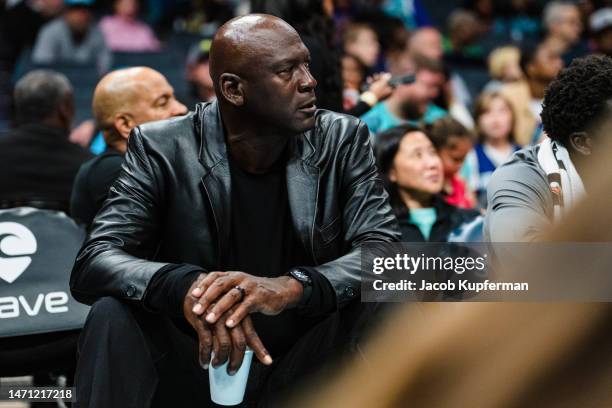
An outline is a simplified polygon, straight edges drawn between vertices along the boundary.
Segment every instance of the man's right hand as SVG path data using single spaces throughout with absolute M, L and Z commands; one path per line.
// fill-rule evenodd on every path
M 195 314 L 192 309 L 199 299 L 190 293 L 199 285 L 206 275 L 202 273 L 191 286 L 184 300 L 183 307 L 184 316 L 197 333 L 199 345 L 199 360 L 202 367 L 206 370 L 211 359 L 211 353 L 214 353 L 213 366 L 221 365 L 229 359 L 228 369 L 227 370 L 230 375 L 234 374 L 241 365 L 247 345 L 251 348 L 259 360 L 266 365 L 270 365 L 272 360 L 256 332 L 250 317 L 244 318 L 238 326 L 228 329 L 224 321 L 233 313 L 233 309 L 229 311 L 212 325 L 206 322 L 203 316 Z

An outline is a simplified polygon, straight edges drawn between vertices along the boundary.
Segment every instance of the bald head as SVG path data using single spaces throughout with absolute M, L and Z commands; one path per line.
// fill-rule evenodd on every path
M 215 35 L 211 46 L 210 71 L 218 96 L 219 94 L 219 79 L 223 73 L 232 73 L 242 77 L 248 77 L 255 65 L 262 61 L 262 59 L 274 54 L 285 43 L 301 42 L 300 37 L 293 27 L 280 18 L 264 14 L 252 14 L 232 19 L 222 26 Z
M 103 132 L 109 144 L 120 142 L 119 150 L 124 150 L 126 140 L 132 128 L 148 121 L 164 119 L 177 115 L 186 113 L 186 108 L 175 99 L 173 89 L 162 74 L 148 67 L 135 67 L 113 71 L 103 77 L 95 88 L 93 100 L 93 114 L 98 125 Z
M 121 69 L 112 72 L 103 77 L 96 87 L 93 99 L 93 113 L 99 127 L 103 130 L 111 129 L 114 125 L 114 119 L 116 114 L 122 112 L 131 112 L 136 104 L 140 96 L 146 93 L 147 82 L 153 78 L 157 80 L 161 78 L 165 81 L 160 73 L 152 69 L 145 67 L 137 67 L 133 68 Z

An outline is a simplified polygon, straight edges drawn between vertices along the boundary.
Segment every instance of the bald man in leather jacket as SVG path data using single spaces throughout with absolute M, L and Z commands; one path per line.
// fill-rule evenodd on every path
M 316 82 L 308 70 L 309 54 L 296 32 L 281 19 L 265 15 L 249 15 L 229 21 L 216 32 L 211 51 L 211 71 L 219 101 L 201 104 L 187 116 L 142 125 L 132 130 L 121 174 L 110 190 L 109 197 L 94 220 L 89 235 L 76 260 L 71 279 L 71 290 L 77 300 L 93 305 L 80 342 L 76 381 L 78 405 L 87 407 L 146 406 L 209 406 L 207 368 L 227 362 L 230 375 L 240 367 L 246 346 L 252 348 L 259 361 L 251 369 L 245 401 L 249 405 L 265 406 L 293 387 L 296 381 L 345 349 L 360 306 L 361 245 L 370 242 L 391 242 L 399 240 L 396 222 L 375 165 L 367 127 L 356 118 L 316 109 L 314 94 Z

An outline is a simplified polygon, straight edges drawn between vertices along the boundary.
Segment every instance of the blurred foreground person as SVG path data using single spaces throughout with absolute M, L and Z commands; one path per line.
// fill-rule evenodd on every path
M 70 142 L 68 137 L 74 114 L 74 104 L 72 86 L 64 75 L 52 71 L 37 70 L 29 73 L 17 82 L 14 92 L 14 99 L 17 127 L 0 137 L 0 208 L 27 206 L 68 211 L 70 196 L 74 179 L 81 164 L 93 156 L 83 148 Z
M 442 161 L 431 140 L 420 128 L 410 125 L 401 125 L 379 134 L 376 141 L 379 168 L 385 180 L 394 212 L 399 222 L 403 242 L 445 242 L 452 231 L 461 225 L 474 219 L 479 213 L 473 210 L 463 210 L 447 203 L 441 195 L 444 182 L 444 174 Z
M 397 225 L 378 175 L 366 126 L 354 117 L 316 109 L 314 89 L 317 83 L 308 70 L 309 53 L 296 31 L 284 21 L 268 15 L 256 14 L 235 18 L 219 28 L 211 48 L 211 71 L 217 96 L 215 101 L 198 105 L 196 111 L 181 117 L 142 125 L 132 129 L 122 170 L 91 227 L 89 235 L 76 261 L 70 281 L 74 298 L 93 305 L 81 337 L 76 380 L 78 407 L 211 406 L 207 369 L 227 363 L 227 373 L 233 376 L 241 365 L 248 345 L 259 362 L 254 362 L 249 375 L 245 405 L 269 406 L 306 376 L 347 353 L 359 337 L 360 328 L 354 326 L 364 307 L 360 302 L 361 245 L 370 242 L 391 242 L 399 240 Z
M 93 100 L 93 112 L 97 125 L 102 131 L 107 147 L 106 151 L 83 165 L 76 176 L 70 205 L 72 217 L 85 225 L 89 225 L 107 197 L 110 187 L 119 174 L 131 130 L 142 123 L 169 118 L 187 113 L 186 107 L 176 100 L 173 89 L 162 74 L 150 68 L 144 67 L 134 67 L 111 72 L 100 81 L 95 90 Z
M 563 70 L 547 90 L 543 105 L 542 118 L 544 129 L 549 138 L 538 145 L 518 151 L 512 158 L 494 173 L 487 189 L 488 205 L 485 233 L 492 241 L 499 242 L 533 241 L 539 239 L 552 223 L 566 221 L 567 214 L 580 200 L 584 199 L 590 187 L 583 179 L 583 171 L 597 153 L 600 145 L 611 135 L 601 131 L 603 126 L 612 116 L 611 104 L 612 100 L 612 58 L 604 56 L 589 56 L 575 61 L 568 68 Z

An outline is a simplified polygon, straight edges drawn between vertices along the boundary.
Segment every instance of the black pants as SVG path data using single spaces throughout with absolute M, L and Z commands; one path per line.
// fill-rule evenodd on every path
M 79 341 L 79 357 L 76 374 L 77 400 L 76 407 L 93 408 L 203 407 L 214 406 L 210 400 L 208 385 L 208 373 L 199 366 L 197 355 L 198 343 L 193 330 L 163 316 L 146 312 L 140 308 L 109 297 L 99 300 L 93 305 Z M 273 406 L 296 388 L 296 384 L 318 372 L 345 356 L 351 344 L 355 344 L 358 331 L 352 324 L 355 314 L 350 314 L 350 322 L 343 321 L 344 313 L 336 312 L 312 328 L 283 357 L 273 356 L 276 360 L 270 368 L 253 359 L 243 406 Z

